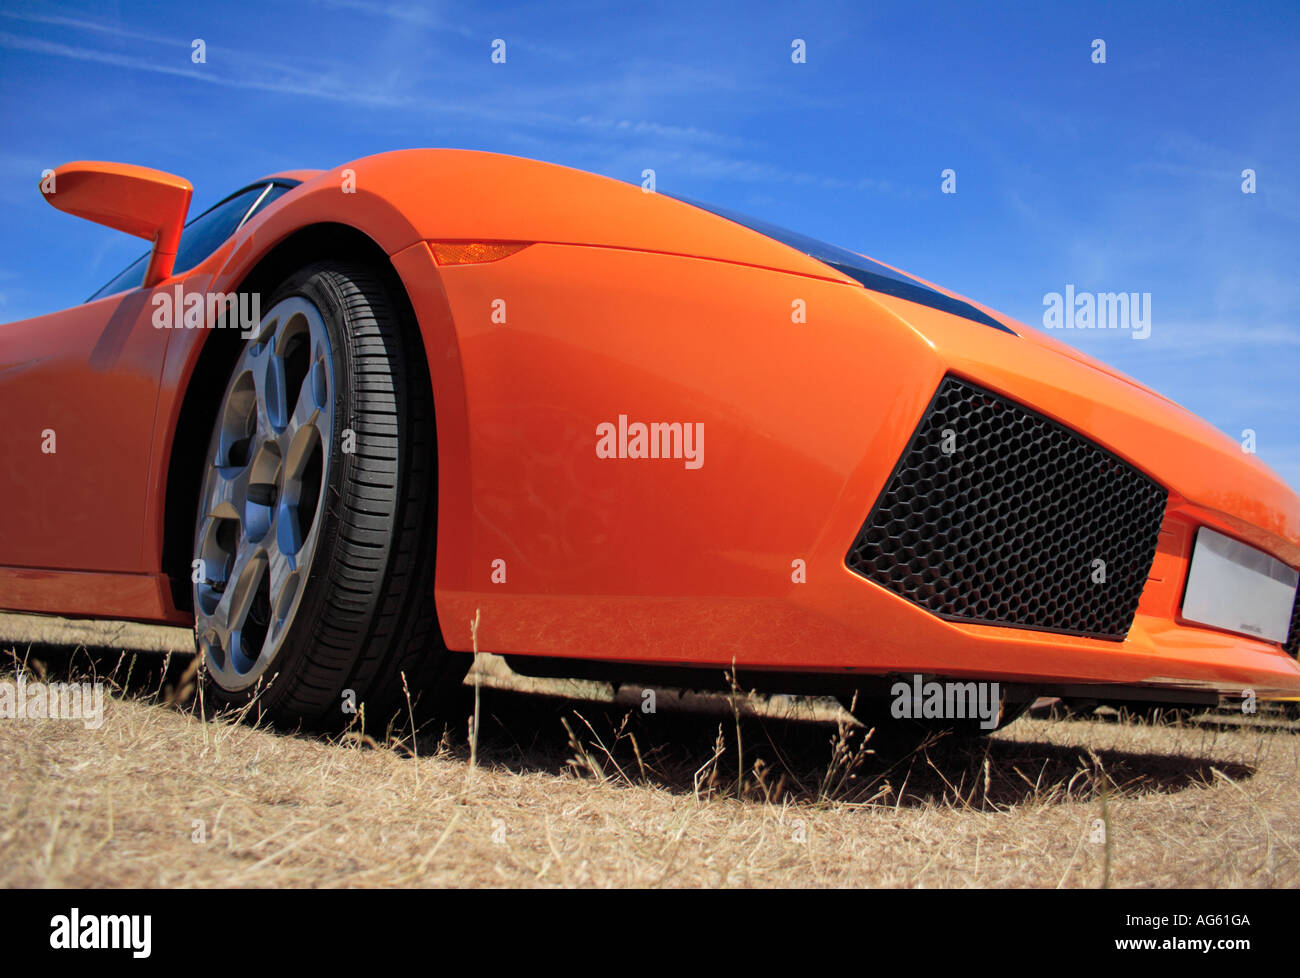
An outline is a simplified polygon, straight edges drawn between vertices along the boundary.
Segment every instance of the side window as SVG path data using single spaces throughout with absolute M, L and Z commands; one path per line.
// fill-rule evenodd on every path
M 90 301 L 121 292 L 137 288 L 142 284 L 146 268 L 149 253 L 145 253 L 118 275 L 86 300 Z
M 190 270 L 210 255 L 238 228 L 249 209 L 267 189 L 262 185 L 242 192 L 213 207 L 188 224 L 183 231 L 173 273 L 180 273 Z
M 256 203 L 259 210 L 288 191 L 290 187 L 279 184 L 272 185 L 268 190 L 266 183 L 240 192 L 211 208 L 189 222 L 183 231 L 174 268 L 175 273 L 185 272 L 193 268 L 214 252 L 251 215 L 250 208 Z M 148 259 L 148 252 L 94 294 L 88 301 L 141 286 Z

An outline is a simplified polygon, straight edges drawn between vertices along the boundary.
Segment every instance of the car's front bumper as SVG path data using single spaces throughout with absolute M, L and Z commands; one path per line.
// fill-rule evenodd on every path
M 439 268 L 421 243 L 394 257 L 420 318 L 434 382 L 441 459 L 437 599 L 444 637 L 451 648 L 649 664 L 875 676 L 904 673 L 981 677 L 1039 685 L 1144 684 L 1191 691 L 1254 689 L 1260 697 L 1300 694 L 1300 666 L 1276 644 L 1181 622 L 1178 615 L 1194 529 L 1204 524 L 1300 567 L 1300 500 L 1276 475 L 1216 430 L 1160 397 L 1031 333 L 1012 335 L 840 281 L 678 255 L 538 243 L 498 263 Z M 1158 482 L 1169 493 L 1156 550 L 1131 627 L 1122 641 L 945 620 L 849 570 L 844 559 L 941 382 L 948 375 L 966 378 L 1078 432 Z M 707 432 L 707 460 L 696 470 L 672 460 L 602 459 L 595 451 L 596 425 L 622 415 L 649 421 L 701 422 Z M 789 309 L 796 300 L 808 310 L 807 322 L 792 323 Z

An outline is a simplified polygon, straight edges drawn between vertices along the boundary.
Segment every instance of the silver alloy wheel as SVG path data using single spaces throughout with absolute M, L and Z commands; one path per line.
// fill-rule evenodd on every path
M 228 384 L 209 445 L 195 532 L 194 607 L 198 645 L 208 671 L 222 688 L 231 692 L 247 689 L 267 674 L 291 629 L 312 564 L 320 528 L 334 429 L 332 345 L 320 312 L 308 299 L 295 296 L 277 303 L 262 319 L 255 336 L 247 341 Z

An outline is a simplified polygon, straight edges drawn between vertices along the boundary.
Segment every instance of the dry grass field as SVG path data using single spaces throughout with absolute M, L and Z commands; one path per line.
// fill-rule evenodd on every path
M 0 720 L 0 887 L 194 886 L 989 887 L 1290 887 L 1300 881 L 1300 732 L 1284 720 L 1211 715 L 1188 723 L 1155 725 L 1107 717 L 1066 721 L 1024 718 L 982 744 L 936 742 L 915 751 L 886 750 L 829 701 L 660 694 L 655 714 L 642 713 L 640 691 L 585 683 L 520 679 L 495 658 L 482 655 L 465 688 L 464 709 L 447 728 L 381 738 L 309 736 L 276 732 L 205 712 L 194 693 L 191 659 L 134 652 L 183 647 L 185 632 L 0 616 L 0 680 L 12 681 L 20 668 L 33 678 L 106 680 L 111 695 L 99 730 L 68 720 Z M 477 684 L 478 737 L 471 737 Z

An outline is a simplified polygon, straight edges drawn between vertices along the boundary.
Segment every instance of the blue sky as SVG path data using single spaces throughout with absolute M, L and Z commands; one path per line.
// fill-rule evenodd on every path
M 37 3 L 7 0 L 0 14 L 0 198 L 7 218 L 0 236 L 0 321 L 36 315 L 80 302 L 140 253 L 137 240 L 54 212 L 35 189 L 40 170 L 77 158 L 122 160 L 177 172 L 195 183 L 195 212 L 251 179 L 282 168 L 331 166 L 369 153 L 415 146 L 456 146 L 536 157 L 639 183 L 643 168 L 655 169 L 659 189 L 711 201 L 865 252 L 1033 323 L 1042 323 L 1044 295 L 1073 284 L 1078 291 L 1151 293 L 1152 336 L 1140 342 L 1123 330 L 1056 332 L 1168 395 L 1235 437 L 1255 429 L 1259 455 L 1297 487 L 1300 479 L 1300 4 L 1110 4 L 736 4 L 729 12 L 703 4 L 425 4 L 351 0 L 203 4 Z M 941 194 L 941 170 L 956 171 L 957 194 Z M 489 59 L 494 38 L 506 40 L 506 64 Z M 1240 192 L 1246 168 L 1257 172 L 1257 194 Z M 807 63 L 790 61 L 794 38 L 806 41 Z M 1106 41 L 1106 64 L 1091 62 L 1094 38 Z M 206 64 L 190 60 L 195 38 L 206 44 Z

